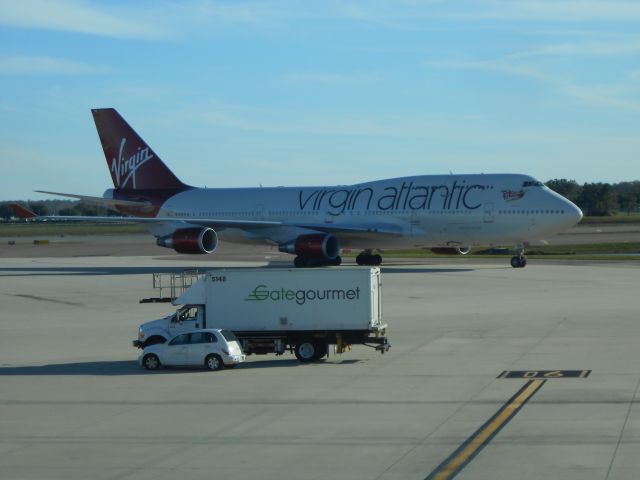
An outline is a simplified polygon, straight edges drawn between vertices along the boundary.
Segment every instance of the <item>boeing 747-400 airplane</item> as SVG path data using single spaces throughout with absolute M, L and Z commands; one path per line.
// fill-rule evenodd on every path
M 182 183 L 119 114 L 114 108 L 91 110 L 114 186 L 99 197 L 41 191 L 100 204 L 122 213 L 127 217 L 52 217 L 60 219 L 100 221 L 129 221 L 143 223 L 157 239 L 157 244 L 181 253 L 210 254 L 216 250 L 219 238 L 235 242 L 262 242 L 277 246 L 280 251 L 296 255 L 294 262 L 297 267 L 341 264 L 340 251 L 344 248 L 363 250 L 355 259 L 359 265 L 379 265 L 383 260 L 375 250 L 429 248 L 438 253 L 467 253 L 472 246 L 514 244 L 519 253 L 510 260 L 514 268 L 525 267 L 524 245 L 529 241 L 547 238 L 576 224 L 582 217 L 581 209 L 530 176 L 519 174 L 428 175 L 396 178 L 342 186 L 256 188 L 197 188 Z

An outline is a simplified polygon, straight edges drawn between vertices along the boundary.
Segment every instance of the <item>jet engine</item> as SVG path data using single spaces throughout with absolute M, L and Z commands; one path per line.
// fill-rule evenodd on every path
M 279 251 L 287 253 L 299 255 L 300 257 L 317 259 L 332 260 L 337 258 L 340 251 L 338 239 L 334 236 L 330 234 L 310 234 L 308 235 L 302 235 L 293 241 L 279 246 Z
M 211 228 L 206 227 L 202 228 L 195 227 L 193 228 L 179 229 L 168 236 L 157 239 L 157 245 L 169 248 L 173 248 L 177 253 L 194 254 L 210 254 L 217 248 L 218 240 L 216 232 Z
M 454 255 L 465 255 L 469 253 L 471 247 L 435 247 L 430 249 L 434 254 Z

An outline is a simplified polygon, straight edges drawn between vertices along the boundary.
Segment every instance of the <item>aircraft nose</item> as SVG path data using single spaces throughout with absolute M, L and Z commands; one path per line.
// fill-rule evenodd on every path
M 574 221 L 576 224 L 581 221 L 583 217 L 583 213 L 581 209 L 576 205 L 569 201 L 568 203 L 570 204 L 569 210 L 569 214 L 573 217 Z
M 564 199 L 565 204 L 564 207 L 565 218 L 570 221 L 571 221 L 571 225 L 574 225 L 581 221 L 583 217 L 583 213 L 579 207 L 570 201 L 566 199 Z

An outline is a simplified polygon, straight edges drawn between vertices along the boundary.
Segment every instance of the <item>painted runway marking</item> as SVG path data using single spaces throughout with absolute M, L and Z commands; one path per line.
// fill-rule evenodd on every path
M 592 370 L 529 370 L 525 371 L 503 371 L 497 378 L 501 379 L 503 378 L 536 379 L 536 378 L 545 379 L 570 378 L 585 378 L 589 376 Z
M 437 467 L 431 473 L 425 480 L 444 480 L 454 478 L 497 434 L 522 408 L 526 403 L 542 386 L 547 381 L 544 379 L 533 379 L 528 382 L 509 400 L 484 424 L 477 430 L 444 461 Z
M 39 296 L 27 294 L 14 294 L 14 296 L 34 300 L 48 302 L 59 304 L 67 305 L 84 307 L 85 305 L 81 303 L 73 302 L 66 301 Z

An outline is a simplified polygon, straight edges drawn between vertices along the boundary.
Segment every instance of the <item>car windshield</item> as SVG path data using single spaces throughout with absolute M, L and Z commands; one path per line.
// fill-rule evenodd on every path
M 228 330 L 222 330 L 221 333 L 223 336 L 228 342 L 235 341 L 239 343 L 238 339 L 237 338 L 233 332 Z

